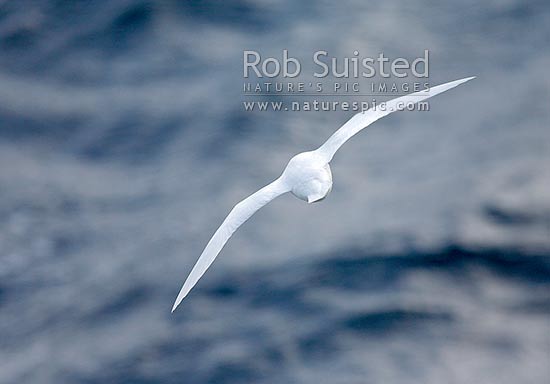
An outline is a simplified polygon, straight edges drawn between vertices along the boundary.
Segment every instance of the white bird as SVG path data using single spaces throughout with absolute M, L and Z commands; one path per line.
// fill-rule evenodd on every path
M 298 154 L 291 159 L 279 178 L 240 202 L 234 207 L 210 240 L 187 278 L 176 299 L 172 309 L 174 311 L 210 266 L 233 233 L 259 209 L 280 195 L 289 192 L 300 199 L 312 203 L 324 199 L 332 189 L 332 176 L 329 164 L 337 150 L 348 140 L 357 133 L 379 119 L 397 110 L 402 110 L 412 103 L 417 103 L 446 91 L 475 78 L 468 77 L 394 99 L 380 105 L 375 109 L 370 109 L 356 114 L 339 129 L 318 149 Z

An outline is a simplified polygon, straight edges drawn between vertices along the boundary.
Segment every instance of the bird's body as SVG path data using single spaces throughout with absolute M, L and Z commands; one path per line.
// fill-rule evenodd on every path
M 227 241 L 236 230 L 242 224 L 260 208 L 275 198 L 285 193 L 290 192 L 299 199 L 312 203 L 323 200 L 330 192 L 332 188 L 332 174 L 329 164 L 335 153 L 344 143 L 361 130 L 379 119 L 395 111 L 404 109 L 407 105 L 416 103 L 446 91 L 474 78 L 470 77 L 440 85 L 435 87 L 391 100 L 375 110 L 368 110 L 356 114 L 330 137 L 324 144 L 314 151 L 303 152 L 293 157 L 289 162 L 280 177 L 237 204 L 232 210 L 211 238 L 180 291 L 172 309 L 173 312 L 212 263 Z
M 290 160 L 281 177 L 286 185 L 290 188 L 290 192 L 296 197 L 309 203 L 317 202 L 325 198 L 332 189 L 332 175 L 329 164 L 320 156 L 314 151 L 303 152 L 295 156 Z

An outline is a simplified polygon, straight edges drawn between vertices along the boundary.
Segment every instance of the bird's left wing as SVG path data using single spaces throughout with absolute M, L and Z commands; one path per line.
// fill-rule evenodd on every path
M 356 114 L 347 122 L 341 127 L 320 147 L 315 151 L 325 159 L 327 163 L 331 161 L 336 151 L 348 140 L 354 135 L 379 119 L 395 111 L 401 110 L 411 103 L 417 103 L 446 91 L 475 78 L 476 77 L 469 77 L 439 85 L 434 87 L 397 98 L 381 104 L 374 109 L 370 109 Z
M 282 178 L 280 178 L 262 188 L 247 198 L 240 202 L 234 207 L 210 240 L 201 255 L 185 282 L 177 297 L 172 309 L 173 312 L 210 266 L 228 240 L 236 230 L 258 210 L 265 205 L 278 196 L 291 190 L 287 186 Z

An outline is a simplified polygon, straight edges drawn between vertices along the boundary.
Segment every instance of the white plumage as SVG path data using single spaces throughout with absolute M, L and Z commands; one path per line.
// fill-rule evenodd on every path
M 453 88 L 474 78 L 470 77 L 444 84 L 394 99 L 380 105 L 375 109 L 365 111 L 356 114 L 330 137 L 322 146 L 313 151 L 300 153 L 292 158 L 279 178 L 240 202 L 234 207 L 210 240 L 186 280 L 177 297 L 172 309 L 173 312 L 210 266 L 233 233 L 259 209 L 277 197 L 289 191 L 297 197 L 310 203 L 319 201 L 326 197 L 332 188 L 332 176 L 329 164 L 337 150 L 348 140 L 357 133 L 379 119 L 397 110 L 401 110 L 411 103 L 417 103 Z

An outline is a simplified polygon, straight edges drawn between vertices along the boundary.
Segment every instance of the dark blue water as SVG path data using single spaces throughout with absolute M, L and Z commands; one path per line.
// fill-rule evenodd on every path
M 550 377 L 550 202 L 549 62 L 550 6 L 545 1 L 468 1 L 453 5 L 429 1 L 401 4 L 390 2 L 351 3 L 211 1 L 162 2 L 122 1 L 9 1 L 0 3 L 0 383 L 547 383 Z M 317 49 L 327 50 L 334 56 L 348 56 L 356 49 L 367 55 L 415 57 L 430 49 L 430 81 L 435 84 L 475 74 L 478 79 L 433 100 L 430 112 L 394 114 L 351 140 L 332 162 L 335 186 L 327 200 L 311 206 L 285 195 L 259 212 L 237 232 L 208 273 L 173 315 L 169 311 L 184 279 L 216 227 L 236 202 L 277 176 L 292 154 L 316 147 L 350 116 L 349 112 L 244 112 L 242 104 L 242 53 L 246 48 L 277 56 L 284 49 L 305 60 Z

